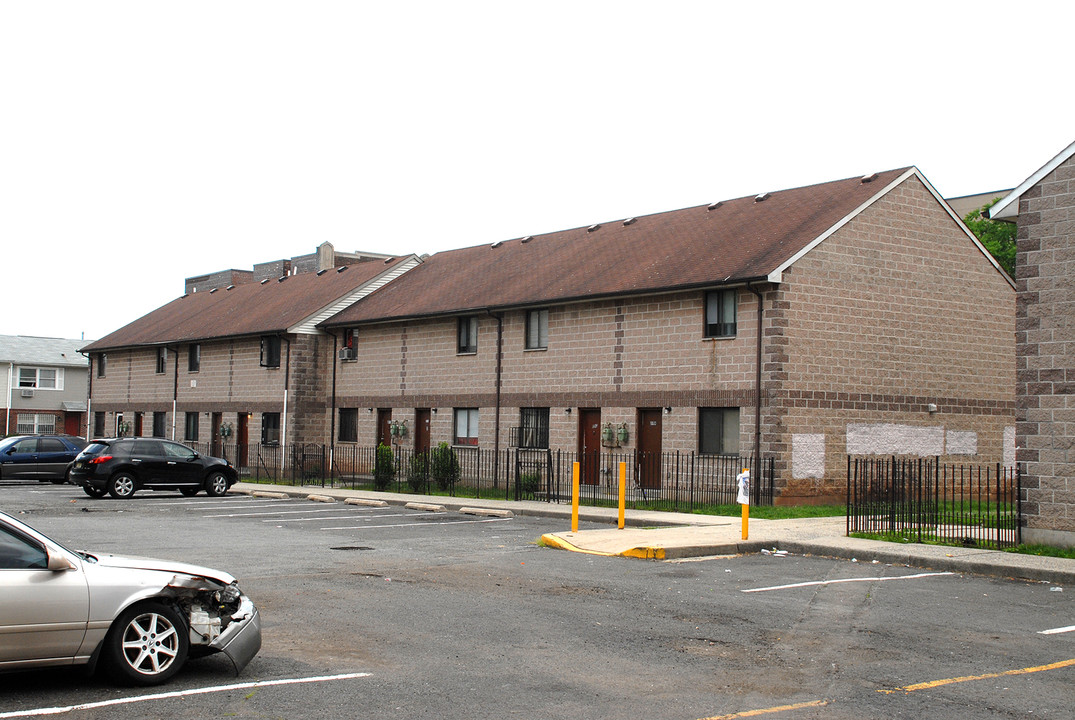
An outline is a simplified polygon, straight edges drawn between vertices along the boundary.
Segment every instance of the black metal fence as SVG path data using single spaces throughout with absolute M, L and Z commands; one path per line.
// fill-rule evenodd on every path
M 247 481 L 297 485 L 314 485 L 397 492 L 515 500 L 537 500 L 555 503 L 572 501 L 573 463 L 580 463 L 580 502 L 589 506 L 618 506 L 619 463 L 625 463 L 627 507 L 689 512 L 707 506 L 735 504 L 737 492 L 736 477 L 743 468 L 751 467 L 751 503 L 761 505 L 773 504 L 774 463 L 772 458 L 761 459 L 681 453 L 609 452 L 579 454 L 565 451 L 512 448 L 499 451 L 441 446 L 422 453 L 402 447 L 300 444 L 286 446 L 254 444 L 250 445 L 193 443 L 195 450 L 228 457 Z
M 917 542 L 934 542 L 1000 549 L 1020 545 L 1020 475 L 1017 468 L 994 465 L 946 465 L 933 458 L 855 458 L 848 456 L 847 532 L 879 534 Z

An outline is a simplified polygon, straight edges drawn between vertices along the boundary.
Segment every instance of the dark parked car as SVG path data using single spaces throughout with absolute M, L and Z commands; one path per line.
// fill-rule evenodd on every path
M 65 482 L 68 467 L 86 446 L 87 441 L 79 437 L 64 435 L 29 435 L 8 437 L 0 441 L 0 479 L 34 479 L 42 481 L 51 481 L 58 484 Z
M 201 490 L 214 497 L 223 496 L 237 480 L 237 472 L 227 460 L 203 455 L 182 444 L 155 438 L 113 438 L 93 440 L 77 457 L 69 472 L 71 482 L 82 487 L 86 494 L 99 499 L 107 492 L 114 498 L 130 498 L 138 489 L 177 490 L 188 496 L 194 496 Z

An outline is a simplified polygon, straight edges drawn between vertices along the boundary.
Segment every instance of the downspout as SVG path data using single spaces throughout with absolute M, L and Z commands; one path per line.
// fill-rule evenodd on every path
M 757 476 L 754 482 L 754 488 L 760 487 L 761 461 L 760 451 L 762 396 L 762 367 L 763 345 L 763 296 L 748 282 L 747 289 L 755 295 L 757 299 L 756 362 L 755 391 L 755 417 L 754 450 L 757 466 Z
M 92 356 L 80 351 L 80 354 L 87 358 L 88 364 L 87 382 L 88 384 L 86 420 L 86 439 L 91 440 L 91 425 L 90 425 L 92 414 L 92 397 L 93 371 L 93 367 Z
M 171 440 L 175 442 L 176 436 L 177 408 L 179 373 L 179 353 L 173 348 L 173 353 L 175 357 L 174 370 L 173 400 L 172 409 L 172 417 Z
M 332 366 L 332 381 L 331 404 L 330 426 L 329 447 L 329 471 L 330 477 L 334 464 L 334 450 L 336 437 L 335 430 L 335 426 L 337 398 L 337 369 L 339 360 L 338 356 L 337 339 L 335 332 L 332 333 L 333 343 L 333 349 L 330 359 Z
M 499 473 L 500 427 L 502 381 L 502 357 L 503 335 L 503 314 L 486 310 L 488 315 L 496 319 L 497 325 L 496 374 L 495 378 L 494 455 L 493 469 L 494 473 L 494 487 L 498 487 Z
M 5 435 L 11 435 L 10 430 L 10 412 L 13 399 L 13 370 L 14 362 L 12 361 L 9 365 L 8 379 L 9 393 L 5 421 Z
M 285 335 L 283 338 L 287 344 L 287 348 L 285 366 L 285 379 L 283 397 L 283 410 L 281 424 L 281 447 L 286 449 L 287 441 L 287 423 L 288 401 L 288 392 L 290 372 L 290 338 Z

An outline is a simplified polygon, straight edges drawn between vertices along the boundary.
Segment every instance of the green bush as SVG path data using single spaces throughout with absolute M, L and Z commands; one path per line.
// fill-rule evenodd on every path
M 541 484 L 541 478 L 540 474 L 534 473 L 524 473 L 519 475 L 519 484 L 521 495 L 532 496 L 540 490 Z
M 375 468 L 374 475 L 374 483 L 377 490 L 383 491 L 388 489 L 392 480 L 395 475 L 395 462 L 392 447 L 382 444 L 377 447 Z
M 424 492 L 427 487 L 429 476 L 429 456 L 425 453 L 418 453 L 411 458 L 408 469 L 407 478 L 408 483 L 412 492 Z
M 441 442 L 430 454 L 430 474 L 441 490 L 451 490 L 459 476 L 459 464 L 455 451 L 445 442 Z

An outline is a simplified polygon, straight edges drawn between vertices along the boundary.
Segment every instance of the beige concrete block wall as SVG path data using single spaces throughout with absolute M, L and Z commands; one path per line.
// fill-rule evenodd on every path
M 875 425 L 875 452 L 883 453 L 895 447 L 927 455 L 936 455 L 937 443 L 916 440 L 912 428 L 932 428 L 939 432 L 942 459 L 953 462 L 994 463 L 1005 459 L 1005 429 L 1014 425 L 1014 291 L 918 180 L 912 177 L 802 258 L 785 274 L 774 318 L 786 343 L 768 369 L 786 381 L 772 383 L 767 424 L 775 430 L 772 448 L 785 456 L 780 465 L 789 478 L 788 494 L 842 494 L 845 480 L 848 426 L 855 424 Z M 793 437 L 814 434 L 825 435 L 825 477 L 791 477 Z M 855 449 L 871 448 L 861 442 Z
M 1021 197 L 1018 217 L 1017 268 L 1019 298 L 1017 338 L 1018 458 L 1024 465 L 1024 541 L 1075 546 L 1075 362 L 1075 229 L 1075 159 L 1068 159 Z

